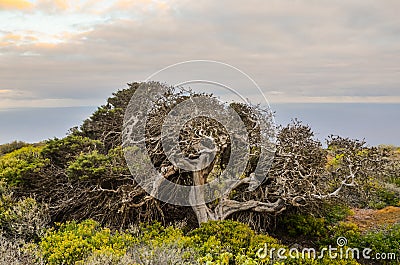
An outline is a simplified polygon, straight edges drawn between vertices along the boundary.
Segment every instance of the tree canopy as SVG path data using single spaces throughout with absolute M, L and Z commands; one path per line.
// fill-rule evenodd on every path
M 316 139 L 310 127 L 296 120 L 285 126 L 277 128 L 273 149 L 273 158 L 270 162 L 269 169 L 258 184 L 256 174 L 261 150 L 267 146 L 263 139 L 258 113 L 264 109 L 240 103 L 232 103 L 228 106 L 236 112 L 245 126 L 248 148 L 248 158 L 242 175 L 216 200 L 192 206 L 172 205 L 159 200 L 147 192 L 137 181 L 135 174 L 126 162 L 123 144 L 123 129 L 124 117 L 132 97 L 141 84 L 133 83 L 126 88 L 115 93 L 80 126 L 73 128 L 65 138 L 48 140 L 40 147 L 13 144 L 16 149 L 6 146 L 0 160 L 0 178 L 13 185 L 17 196 L 34 196 L 37 200 L 48 203 L 52 221 L 79 220 L 90 218 L 113 227 L 124 227 L 130 224 L 144 221 L 157 220 L 167 223 L 185 219 L 194 226 L 199 222 L 232 218 L 250 223 L 258 228 L 268 225 L 268 218 L 292 209 L 319 209 L 326 200 L 341 200 L 356 204 L 368 203 L 375 190 L 372 179 L 384 174 L 383 168 L 387 168 L 388 149 L 366 146 L 365 142 L 334 136 L 327 139 L 327 148 L 323 148 L 322 143 Z M 231 157 L 233 142 L 230 134 L 222 124 L 214 119 L 200 116 L 186 122 L 179 132 L 179 147 L 187 161 L 211 158 L 209 166 L 201 170 L 182 170 L 171 162 L 163 147 L 161 136 L 164 120 L 176 106 L 188 99 L 207 98 L 213 100 L 214 96 L 182 90 L 161 84 L 164 90 L 160 95 L 149 115 L 146 125 L 146 148 L 155 170 L 172 183 L 189 186 L 208 183 L 217 178 L 227 169 Z M 207 155 L 205 150 L 212 150 L 213 156 Z M 204 138 L 211 139 L 209 144 Z

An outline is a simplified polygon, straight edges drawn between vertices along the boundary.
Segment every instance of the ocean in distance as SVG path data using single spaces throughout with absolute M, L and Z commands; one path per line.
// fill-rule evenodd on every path
M 309 124 L 315 133 L 315 137 L 323 141 L 328 135 L 333 134 L 352 138 L 365 139 L 369 145 L 389 144 L 400 146 L 400 104 L 356 103 L 311 103 L 307 104 L 301 103 L 287 103 L 283 104 L 271 104 L 271 108 L 275 113 L 275 119 L 277 124 L 285 125 L 295 118 L 299 119 L 305 124 Z M 9 142 L 15 140 L 19 140 L 29 142 L 36 142 L 56 137 L 60 138 L 65 136 L 69 129 L 82 123 L 97 107 L 87 107 L 49 108 L 34 108 L 0 109 L 0 144 Z

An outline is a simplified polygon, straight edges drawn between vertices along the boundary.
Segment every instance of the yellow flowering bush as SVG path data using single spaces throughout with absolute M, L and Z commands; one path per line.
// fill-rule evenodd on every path
M 42 168 L 49 163 L 49 160 L 42 157 L 41 154 L 43 147 L 26 146 L 12 152 L 4 155 L 0 157 L 0 180 L 5 181 L 8 185 L 13 186 L 17 185 L 32 174 L 38 173 L 40 170 Z
M 82 261 L 85 257 L 94 252 L 110 253 L 116 256 L 120 256 L 126 253 L 127 248 L 138 241 L 130 234 L 117 232 L 113 233 L 107 228 L 101 228 L 99 224 L 92 220 L 86 220 L 81 223 L 69 222 L 60 225 L 57 230 L 50 229 L 46 235 L 39 244 L 44 258 L 49 264 L 74 264 L 79 261 Z

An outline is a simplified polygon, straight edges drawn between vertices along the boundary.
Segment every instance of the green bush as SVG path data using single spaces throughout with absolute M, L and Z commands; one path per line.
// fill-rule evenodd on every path
M 368 248 L 372 249 L 373 254 L 380 253 L 393 253 L 397 256 L 397 260 L 387 261 L 388 264 L 398 264 L 400 257 L 400 223 L 399 223 L 386 228 L 376 231 L 368 231 L 365 235 L 361 236 L 356 244 L 357 247 Z
M 212 221 L 201 225 L 201 227 L 192 231 L 187 235 L 191 237 L 192 243 L 192 247 L 198 250 L 200 255 L 197 261 L 201 264 L 212 265 L 226 265 L 235 264 L 239 265 L 274 264 L 321 264 L 325 265 L 332 264 L 358 264 L 354 259 L 349 260 L 331 259 L 327 257 L 322 259 L 302 258 L 290 258 L 282 260 L 278 260 L 278 254 L 274 251 L 270 257 L 269 253 L 265 256 L 256 255 L 262 249 L 272 250 L 285 249 L 287 254 L 289 248 L 281 243 L 276 239 L 267 235 L 257 234 L 246 225 L 241 223 L 227 220 L 228 221 Z
M 227 220 L 225 221 L 211 221 L 203 224 L 198 228 L 190 232 L 187 236 L 190 236 L 193 243 L 199 250 L 201 254 L 207 255 L 205 254 L 217 255 L 225 252 L 236 253 L 240 253 L 245 252 L 245 249 L 249 247 L 252 240 L 255 234 L 253 230 L 246 225 L 235 221 Z
M 386 206 L 398 206 L 400 202 L 399 194 L 397 194 L 393 191 L 392 191 L 385 189 L 380 189 L 378 193 L 378 198 L 379 196 L 380 200 L 386 204 Z
M 158 223 L 133 228 L 129 231 L 121 232 L 112 232 L 106 228 L 101 228 L 99 224 L 92 220 L 87 220 L 81 223 L 71 222 L 60 225 L 57 230 L 51 229 L 39 244 L 43 258 L 49 264 L 140 264 L 193 264 L 188 261 L 194 261 L 199 255 L 187 246 L 190 241 L 181 230 L 172 226 L 164 227 Z
M 393 183 L 398 187 L 400 187 L 400 177 L 396 177 L 398 178 L 392 178 L 392 183 Z
M 383 228 L 376 230 L 369 231 L 363 234 L 359 229 L 356 224 L 348 222 L 340 222 L 331 228 L 331 236 L 329 242 L 325 242 L 327 246 L 328 244 L 335 245 L 337 237 L 346 237 L 348 247 L 361 249 L 370 248 L 373 252 L 369 255 L 373 257 L 376 253 L 394 253 L 398 259 L 400 256 L 400 224 L 396 224 L 389 227 Z M 385 264 L 398 264 L 398 260 L 387 260 Z
M 37 174 L 49 161 L 41 156 L 41 152 L 43 147 L 26 146 L 7 154 L 0 157 L 0 180 L 6 181 L 8 185 L 12 186 L 16 186 L 24 179 L 28 179 L 30 174 Z
M 173 226 L 169 226 L 165 227 L 158 222 L 151 224 L 141 224 L 139 227 L 137 232 L 133 232 L 140 238 L 140 243 L 145 244 L 150 244 L 158 246 L 158 245 L 173 244 L 177 244 L 182 246 L 190 243 L 189 238 L 184 235 L 183 231 L 179 228 Z
M 5 154 L 10 153 L 23 147 L 30 145 L 30 144 L 20 141 L 13 141 L 13 142 L 5 144 L 0 145 L 0 156 L 4 155 Z
M 101 228 L 99 224 L 92 220 L 86 220 L 81 223 L 69 222 L 60 225 L 57 230 L 50 229 L 39 244 L 43 257 L 47 262 L 49 264 L 75 264 L 75 262 L 83 261 L 84 258 L 93 253 L 103 253 L 112 254 L 116 256 L 121 256 L 125 254 L 128 247 L 138 241 L 131 235 L 127 233 L 121 233 L 117 232 L 113 233 L 107 228 Z
M 368 208 L 369 207 L 373 209 L 382 209 L 388 206 L 399 206 L 400 204 L 399 192 L 392 191 L 380 186 L 376 190 L 373 197 L 371 199 L 368 204 Z
M 158 264 L 185 265 L 196 264 L 196 253 L 190 249 L 184 248 L 175 244 L 165 244 L 156 246 L 151 244 L 138 244 L 129 248 L 125 254 L 121 256 L 117 256 L 111 253 L 99 252 L 94 253 L 84 260 L 81 264 L 90 265 L 112 265 L 116 264 L 121 265 L 144 264 Z
M 267 235 L 258 235 L 246 225 L 238 222 L 230 221 L 215 221 L 206 223 L 185 235 L 180 228 L 171 226 L 165 227 L 158 223 L 136 227 L 124 232 L 112 232 L 106 228 L 102 228 L 94 221 L 88 220 L 81 223 L 70 222 L 60 225 L 57 230 L 51 228 L 39 244 L 42 256 L 47 264 L 74 264 L 78 265 L 88 264 L 92 265 L 99 264 L 106 265 L 118 264 L 122 265 L 135 264 L 189 264 L 222 265 L 292 264 L 359 264 L 353 260 L 331 260 L 327 258 L 314 260 L 310 258 L 302 258 L 279 260 L 275 252 L 272 257 L 268 256 L 263 257 L 256 254 L 262 248 L 275 249 L 283 248 L 287 251 L 288 247 L 281 244 L 278 240 Z
M 328 224 L 325 218 L 321 218 L 315 217 L 309 214 L 293 214 L 295 215 L 290 215 L 283 219 L 282 223 L 286 228 L 288 235 L 292 237 L 303 236 L 316 239 L 322 238 L 327 236 L 329 232 L 327 228 Z
M 337 244 L 337 238 L 341 237 L 345 237 L 348 241 L 349 243 L 353 243 L 355 244 L 358 242 L 361 235 L 361 231 L 359 229 L 357 225 L 351 222 L 339 222 L 333 226 L 330 227 L 330 234 L 329 238 L 325 238 L 325 239 L 320 241 L 319 243 L 323 245 L 333 245 L 333 246 Z
M 278 263 L 283 265 L 285 265 L 283 264 L 296 265 L 361 265 L 356 260 L 352 259 L 331 259 L 328 257 L 324 257 L 326 258 L 318 259 L 310 259 L 312 258 L 306 259 L 291 259 L 287 260 L 283 263 Z
M 329 224 L 333 224 L 343 220 L 348 216 L 352 213 L 351 212 L 350 207 L 342 203 L 332 203 L 328 204 L 325 204 L 322 211 L 323 211 L 323 215 L 326 220 Z

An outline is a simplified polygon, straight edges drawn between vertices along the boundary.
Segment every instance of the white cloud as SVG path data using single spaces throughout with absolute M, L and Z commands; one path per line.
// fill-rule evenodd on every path
M 0 78 L 4 87 L 28 91 L 38 98 L 54 98 L 79 99 L 82 104 L 100 100 L 118 88 L 122 88 L 126 82 L 145 79 L 148 75 L 170 64 L 191 59 L 207 59 L 223 61 L 238 67 L 252 76 L 260 85 L 265 93 L 271 97 L 269 101 L 291 102 L 400 102 L 400 64 L 400 18 L 396 13 L 400 6 L 399 1 L 363 1 L 359 0 L 343 1 L 308 1 L 304 0 L 288 1 L 277 0 L 265 1 L 142 1 L 126 1 L 103 2 L 83 1 L 79 6 L 68 4 L 63 8 L 53 8 L 52 0 L 37 5 L 41 12 L 27 11 L 13 11 L 9 14 L 38 21 L 36 28 L 27 31 L 29 22 L 23 22 L 17 32 L 11 32 L 16 23 L 1 24 L 4 39 L 0 41 L 0 65 L 8 65 L 0 70 Z M 46 18 L 47 29 L 41 23 L 39 17 Z M 251 96 L 244 88 L 241 93 Z M 10 33 L 20 37 L 13 40 Z

